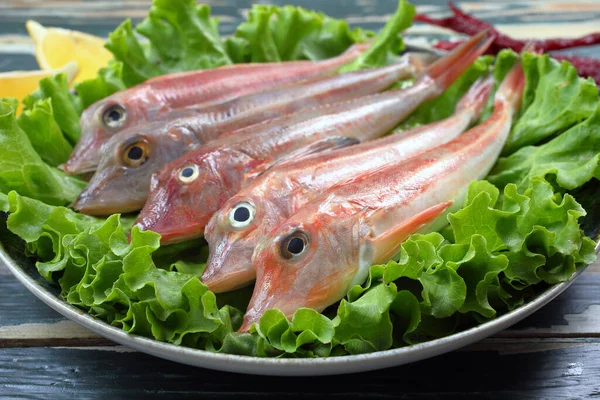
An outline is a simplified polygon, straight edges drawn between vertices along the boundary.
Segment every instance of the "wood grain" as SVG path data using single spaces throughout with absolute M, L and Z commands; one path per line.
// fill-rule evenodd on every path
M 0 349 L 0 393 L 8 398 L 21 396 L 64 399 L 72 396 L 98 399 L 131 398 L 212 398 L 303 398 L 317 394 L 332 399 L 361 398 L 368 399 L 394 398 L 417 399 L 477 398 L 498 399 L 582 399 L 600 395 L 600 340 L 545 340 L 504 342 L 500 341 L 486 341 L 469 348 L 405 366 L 360 374 L 325 377 L 298 378 L 266 377 L 231 374 L 181 365 L 146 355 L 116 348 L 68 348 Z
M 450 398 L 531 399 L 578 399 L 600 397 L 600 262 L 588 268 L 567 291 L 541 310 L 507 331 L 459 351 L 406 366 L 357 375 L 306 379 L 243 376 L 190 367 L 156 358 L 115 345 L 59 315 L 29 293 L 5 268 L 0 264 L 0 399 L 22 398 L 64 399 L 69 397 L 91 399 L 178 398 L 304 398 L 308 395 L 323 394 L 332 399 L 367 398 L 445 399 Z M 94 1 L 55 0 L 1 0 L 0 5 L 0 71 L 37 69 L 32 43 L 27 35 L 24 24 L 27 19 L 34 19 L 46 25 L 82 30 L 105 38 L 124 18 L 131 18 L 135 24 L 147 15 L 151 0 Z M 590 33 L 600 27 L 600 1 L 523 1 L 473 1 L 456 2 L 459 7 L 498 26 L 500 30 L 519 38 L 560 36 L 572 37 Z M 396 7 L 396 0 L 270 0 L 271 4 L 294 4 L 321 11 L 338 18 L 346 18 L 352 25 L 378 30 Z M 221 32 L 231 34 L 256 0 L 208 0 L 215 14 L 221 19 Z M 409 30 L 409 40 L 422 41 L 447 37 L 448 30 L 418 24 Z M 446 0 L 418 1 L 418 10 L 440 17 L 447 14 Z M 600 46 L 570 50 L 569 54 L 600 56 Z

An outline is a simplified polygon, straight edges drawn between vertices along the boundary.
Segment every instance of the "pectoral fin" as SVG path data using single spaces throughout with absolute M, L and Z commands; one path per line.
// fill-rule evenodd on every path
M 304 158 L 324 151 L 330 151 L 354 145 L 361 143 L 358 139 L 349 137 L 335 136 L 312 143 L 293 152 L 279 159 L 269 167 L 271 168 Z
M 402 242 L 410 235 L 415 232 L 426 224 L 433 221 L 445 212 L 453 203 L 450 201 L 436 205 L 427 209 L 387 231 L 373 238 L 369 239 L 372 252 L 372 263 L 375 264 L 387 262 L 398 250 Z

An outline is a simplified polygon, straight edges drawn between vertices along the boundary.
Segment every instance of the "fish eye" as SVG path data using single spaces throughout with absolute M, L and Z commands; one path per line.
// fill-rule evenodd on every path
M 110 128 L 119 128 L 123 126 L 125 122 L 127 117 L 127 113 L 125 109 L 121 106 L 117 104 L 118 105 L 113 105 L 106 109 L 103 114 L 102 118 L 105 125 Z
M 149 154 L 149 148 L 148 143 L 144 140 L 138 140 L 125 147 L 122 158 L 125 165 L 131 167 L 138 167 L 142 165 L 148 158 Z
M 197 179 L 199 175 L 199 170 L 197 165 L 191 165 L 183 168 L 179 170 L 178 176 L 180 181 L 183 183 L 189 183 Z
M 240 202 L 235 205 L 230 211 L 228 215 L 229 223 L 233 228 L 244 228 L 248 226 L 253 220 L 255 216 L 256 211 L 254 205 L 248 202 Z
M 308 247 L 309 241 L 309 237 L 307 233 L 303 231 L 297 230 L 292 233 L 286 237 L 281 242 L 280 252 L 282 257 L 286 259 L 291 260 L 295 259 L 302 255 Z

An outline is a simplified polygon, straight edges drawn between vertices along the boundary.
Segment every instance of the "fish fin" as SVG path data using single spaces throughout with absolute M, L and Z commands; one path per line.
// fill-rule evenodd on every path
M 372 251 L 372 264 L 387 262 L 398 250 L 402 242 L 409 236 L 428 223 L 433 221 L 443 214 L 454 202 L 451 201 L 438 204 L 423 211 L 418 214 L 385 232 L 375 237 L 368 239 L 369 244 Z M 390 218 L 385 215 L 385 210 L 381 210 L 380 218 Z
M 472 110 L 476 115 L 473 119 L 477 119 L 486 105 L 491 92 L 494 86 L 494 79 L 491 74 L 487 74 L 475 81 L 464 96 L 459 101 L 456 106 L 456 110 Z
M 517 60 L 515 64 L 507 74 L 501 84 L 496 93 L 496 96 L 503 97 L 511 104 L 514 110 L 515 110 L 519 107 L 523 92 L 525 81 L 524 73 L 522 68 L 521 61 Z
M 338 136 L 333 136 L 335 137 L 326 138 L 310 144 L 294 151 L 291 153 L 284 156 L 273 163 L 268 169 L 286 164 L 290 162 L 299 160 L 324 151 L 330 151 L 343 148 L 354 145 L 359 144 L 361 141 L 355 138 Z
M 432 64 L 428 69 L 426 74 L 431 78 L 435 80 L 436 84 L 441 90 L 445 90 L 474 63 L 477 58 L 485 53 L 495 38 L 494 36 L 488 38 L 479 44 L 488 32 L 485 30 L 474 36 L 457 47 L 452 51 Z

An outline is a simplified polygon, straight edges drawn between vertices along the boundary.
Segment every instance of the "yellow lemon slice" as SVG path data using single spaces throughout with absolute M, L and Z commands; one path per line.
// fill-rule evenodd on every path
M 79 72 L 75 80 L 77 82 L 96 77 L 97 72 L 100 68 L 105 67 L 112 58 L 112 54 L 104 48 L 105 41 L 101 38 L 81 32 L 61 28 L 45 27 L 33 20 L 26 21 L 26 27 L 35 44 L 35 55 L 41 70 L 55 70 L 62 67 L 70 61 L 76 61 L 79 68 Z
M 68 63 L 64 67 L 51 71 L 15 71 L 0 73 L 0 98 L 5 97 L 11 97 L 16 98 L 21 102 L 25 96 L 29 95 L 38 88 L 40 80 L 62 72 L 66 73 L 68 81 L 72 82 L 78 71 L 78 67 L 76 62 L 73 61 Z M 20 113 L 22 106 L 20 103 L 16 113 Z

